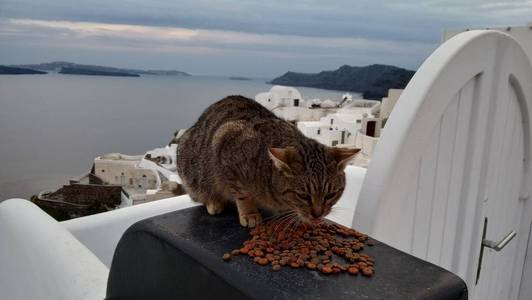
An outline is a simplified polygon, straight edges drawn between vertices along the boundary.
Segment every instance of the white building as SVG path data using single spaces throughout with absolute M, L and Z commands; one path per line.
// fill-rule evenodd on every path
M 354 100 L 347 105 L 321 117 L 319 121 L 301 121 L 297 122 L 298 129 L 306 136 L 314 139 L 327 146 L 356 147 L 362 150 L 351 163 L 360 166 L 367 167 L 384 126 L 393 108 L 401 94 L 402 90 L 398 89 L 390 89 L 387 97 L 383 98 L 382 105 L 380 101 L 370 100 Z
M 180 183 L 179 177 L 176 172 L 176 143 L 171 145 L 151 150 L 142 155 L 126 155 L 118 153 L 105 154 L 94 159 L 94 174 L 107 184 L 121 185 L 128 194 L 129 201 L 126 205 L 136 204 L 160 198 L 155 195 L 159 192 L 169 192 L 164 190 L 168 188 L 172 188 Z M 167 182 L 176 182 L 173 185 Z
M 297 89 L 293 87 L 281 86 L 273 86 L 269 92 L 260 93 L 255 96 L 255 100 L 270 110 L 279 117 L 292 122 L 307 121 L 316 121 L 325 116 L 336 112 L 340 109 L 371 107 L 379 103 L 379 101 L 357 99 L 353 99 L 352 95 L 347 93 L 343 95 L 341 101 L 335 101 L 328 99 L 323 100 L 319 99 L 311 99 L 305 100 Z
M 328 99 L 324 101 L 318 99 L 304 100 L 298 90 L 292 87 L 274 86 L 268 92 L 258 94 L 254 99 L 273 112 L 279 117 L 296 123 L 299 130 L 306 136 L 314 139 L 327 146 L 352 147 L 362 148 L 361 152 L 354 161 L 357 165 L 366 167 L 372 154 L 383 127 L 402 91 L 398 89 L 390 89 L 387 97 L 383 98 L 382 102 L 374 100 L 360 99 L 353 99 L 351 94 L 344 94 L 339 102 Z
M 255 100 L 270 110 L 273 110 L 278 107 L 304 107 L 304 101 L 300 93 L 296 88 L 292 87 L 282 86 L 276 85 L 271 88 L 269 92 L 261 93 L 255 96 Z
M 356 146 L 356 136 L 358 131 L 368 127 L 368 121 L 371 128 L 371 121 L 377 120 L 380 104 L 378 101 L 370 100 L 355 100 L 347 107 L 339 108 L 333 111 L 329 111 L 317 121 L 301 121 L 297 122 L 297 127 L 307 136 L 317 140 L 322 143 L 329 146 L 337 146 L 352 147 Z M 380 133 L 380 126 L 375 126 L 371 134 L 378 136 Z
M 381 119 L 386 120 L 388 119 L 390 115 L 393 108 L 397 102 L 403 90 L 401 89 L 389 89 L 387 97 L 382 98 L 382 100 L 380 108 L 380 112 L 379 114 Z

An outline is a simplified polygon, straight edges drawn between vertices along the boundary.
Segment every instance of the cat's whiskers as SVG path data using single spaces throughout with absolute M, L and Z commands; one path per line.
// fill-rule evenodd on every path
M 291 233 L 296 229 L 298 228 L 300 223 L 301 223 L 300 218 L 296 218 L 298 217 L 294 218 L 294 221 L 290 227 L 290 233 Z
M 269 221 L 271 222 L 282 217 L 287 215 L 289 213 L 293 211 L 285 211 L 280 213 L 279 213 L 263 219 L 263 222 L 267 222 Z
M 297 215 L 297 212 L 293 211 L 289 213 L 277 224 L 272 232 L 272 236 L 276 235 L 278 231 L 277 230 L 278 228 L 284 224 L 288 224 L 286 223 L 289 222 Z M 283 230 L 284 230 L 285 226 L 282 226 Z
M 292 220 L 293 220 L 293 216 L 292 216 L 285 221 L 287 222 L 283 222 L 283 226 L 281 227 L 279 232 L 284 232 L 282 233 L 286 232 L 286 229 L 289 224 L 291 224 Z M 274 234 L 278 233 L 277 232 L 276 228 L 274 231 Z
M 296 212 L 295 214 L 293 214 L 289 220 L 289 222 L 283 227 L 282 231 L 285 232 L 286 232 L 286 229 L 288 229 L 292 228 L 292 225 L 299 220 L 298 215 Z M 293 231 L 291 230 L 289 233 L 290 233 Z
M 277 224 L 276 228 L 280 225 L 287 221 L 292 217 L 294 213 L 292 212 L 287 214 L 286 215 L 274 222 L 274 223 L 278 223 Z
M 276 225 L 272 233 L 272 237 L 276 232 L 277 228 L 286 222 L 291 218 L 291 213 L 285 215 L 273 222 L 271 223 Z
M 288 212 L 286 213 L 285 213 L 277 218 L 271 221 L 269 221 L 273 224 L 281 222 L 285 219 L 290 217 L 293 213 L 294 212 Z

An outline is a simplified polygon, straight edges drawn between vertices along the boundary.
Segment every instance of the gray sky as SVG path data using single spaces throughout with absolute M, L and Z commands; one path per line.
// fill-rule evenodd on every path
M 141 0 L 0 0 L 0 64 L 34 63 L 60 60 L 123 67 L 151 69 L 176 69 L 196 74 L 272 77 L 280 75 L 286 71 L 312 72 L 334 69 L 344 64 L 365 65 L 376 63 L 391 64 L 415 70 L 439 44 L 443 30 L 453 28 L 524 25 L 532 21 L 532 1 L 421 1 L 346 0 L 342 1 L 279 1 L 193 0 L 189 1 Z

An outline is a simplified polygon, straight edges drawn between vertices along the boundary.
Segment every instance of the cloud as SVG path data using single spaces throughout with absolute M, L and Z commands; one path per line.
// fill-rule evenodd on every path
M 58 31 L 65 30 L 77 35 L 78 37 L 82 38 L 103 36 L 112 37 L 139 37 L 160 39 L 167 40 L 189 40 L 198 34 L 197 31 L 184 28 L 171 28 L 131 25 L 125 24 L 113 24 L 86 22 L 56 21 L 21 19 L 8 19 L 7 25 L 13 25 L 15 31 L 22 29 L 29 31 L 41 29 L 54 29 Z
M 384 0 L 290 1 L 273 0 L 267 1 L 249 0 L 245 1 L 229 0 L 183 0 L 177 1 L 155 0 L 148 1 L 128 0 L 78 0 L 74 6 L 70 0 L 2 0 L 0 15 L 6 18 L 16 18 L 50 20 L 62 20 L 78 22 L 110 23 L 155 26 L 165 26 L 195 29 L 222 30 L 255 33 L 309 36 L 347 37 L 409 41 L 437 42 L 443 29 L 447 28 L 476 27 L 485 27 L 501 23 L 514 24 L 523 24 L 529 21 L 532 10 L 530 1 L 509 1 L 505 2 L 486 0 L 461 1 L 455 0 L 440 1 L 418 0 L 388 1 Z
M 461 0 L 404 0 L 400 1 L 380 0 L 342 0 L 330 1 L 310 0 L 294 1 L 268 0 L 182 0 L 178 1 L 156 0 L 145 1 L 135 0 L 79 0 L 73 5 L 71 0 L 0 0 L 0 62 L 9 63 L 15 61 L 42 60 L 46 57 L 79 57 L 94 63 L 110 61 L 110 57 L 129 57 L 120 61 L 134 63 L 142 67 L 154 67 L 166 63 L 159 57 L 188 63 L 191 73 L 196 69 L 205 72 L 204 62 L 208 60 L 214 73 L 222 59 L 232 62 L 224 67 L 273 72 L 296 71 L 315 71 L 326 68 L 333 69 L 342 64 L 362 65 L 373 63 L 387 63 L 415 69 L 438 46 L 444 29 L 479 28 L 527 24 L 532 14 L 532 1 Z M 245 57 L 247 65 L 233 65 Z
M 83 22 L 37 20 L 25 19 L 10 19 L 5 22 L 0 30 L 0 37 L 16 35 L 36 38 L 40 37 L 49 43 L 62 43 L 84 47 L 88 44 L 93 44 L 105 48 L 140 48 L 144 49 L 148 48 L 154 51 L 182 51 L 185 47 L 194 50 L 201 48 L 222 51 L 256 51 L 262 54 L 295 53 L 299 55 L 335 55 L 347 52 L 355 53 L 360 52 L 387 53 L 397 55 L 413 55 L 427 52 L 434 48 L 434 44 L 422 43 L 403 42 L 376 39 L 335 37 L 315 37 L 291 35 L 263 34 L 217 30 L 192 29 L 171 27 Z
M 130 0 L 77 0 L 73 6 L 71 0 L 2 0 L 0 14 L 5 18 L 16 18 L 50 20 L 62 20 L 79 22 L 109 23 L 154 26 L 164 26 L 195 29 L 220 30 L 254 33 L 306 36 L 349 37 L 406 41 L 437 42 L 444 28 L 483 27 L 497 25 L 503 23 L 507 25 L 523 24 L 530 21 L 532 6 L 531 1 L 457 0 L 404 0 L 400 1 L 378 0 L 347 0 L 325 1 L 312 0 L 298 1 L 271 0 L 267 1 L 251 0 L 183 0 L 177 1 L 155 0 L 146 1 Z

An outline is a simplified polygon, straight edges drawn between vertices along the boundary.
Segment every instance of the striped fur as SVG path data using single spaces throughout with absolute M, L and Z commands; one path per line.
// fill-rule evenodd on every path
M 242 224 L 242 214 L 257 212 L 256 206 L 275 211 L 295 210 L 303 221 L 307 221 L 326 215 L 341 195 L 345 186 L 345 176 L 343 169 L 346 163 L 358 150 L 352 149 L 329 148 L 301 134 L 293 124 L 279 118 L 256 102 L 241 96 L 230 96 L 213 104 L 205 110 L 196 123 L 178 140 L 177 158 L 177 168 L 186 190 L 193 200 L 205 204 L 210 213 L 220 213 L 225 203 L 235 201 L 239 209 Z M 240 203 L 248 203 L 245 207 Z

